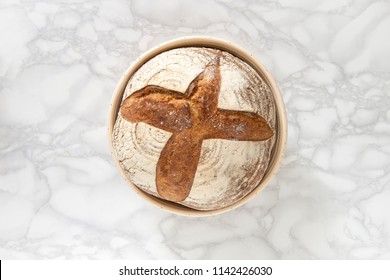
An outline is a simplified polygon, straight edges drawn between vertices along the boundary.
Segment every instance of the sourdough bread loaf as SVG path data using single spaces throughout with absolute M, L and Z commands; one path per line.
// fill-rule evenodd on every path
M 272 92 L 261 76 L 242 60 L 227 52 L 209 48 L 190 47 L 169 50 L 161 53 L 151 59 L 135 72 L 128 82 L 113 130 L 113 147 L 120 164 L 129 180 L 140 189 L 151 195 L 200 210 L 214 210 L 230 206 L 247 195 L 259 184 L 267 169 L 275 140 L 276 111 Z

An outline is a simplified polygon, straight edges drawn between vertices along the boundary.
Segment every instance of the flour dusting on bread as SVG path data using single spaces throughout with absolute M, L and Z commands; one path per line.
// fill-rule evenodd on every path
M 211 210 L 223 208 L 233 204 L 244 197 L 259 184 L 268 166 L 275 139 L 275 127 L 276 119 L 275 106 L 271 91 L 259 75 L 245 62 L 229 53 L 209 48 L 180 48 L 161 53 L 144 64 L 130 79 L 124 94 L 120 112 L 115 123 L 113 135 L 113 145 L 121 165 L 130 181 L 147 193 L 200 210 Z

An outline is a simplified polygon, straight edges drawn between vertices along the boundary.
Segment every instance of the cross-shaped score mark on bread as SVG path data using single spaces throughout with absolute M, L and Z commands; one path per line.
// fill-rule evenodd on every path
M 184 93 L 171 90 L 155 85 L 148 85 L 127 97 L 122 103 L 120 111 L 122 117 L 126 120 L 133 123 L 142 122 L 172 133 L 161 153 L 156 167 L 156 183 L 158 195 L 169 201 L 178 202 L 185 200 L 189 194 L 193 183 L 201 152 L 202 142 L 206 139 L 219 139 L 245 141 L 262 141 L 270 138 L 274 133 L 264 118 L 253 112 L 218 109 L 218 101 L 221 83 L 220 62 L 223 53 L 219 52 L 213 60 L 207 64 L 205 68 L 189 85 Z

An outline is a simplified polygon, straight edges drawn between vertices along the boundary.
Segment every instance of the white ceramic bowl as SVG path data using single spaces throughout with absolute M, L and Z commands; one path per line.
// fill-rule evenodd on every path
M 145 200 L 162 209 L 173 213 L 191 216 L 208 216 L 222 213 L 233 209 L 244 204 L 252 198 L 265 187 L 276 173 L 279 167 L 283 157 L 285 149 L 287 136 L 287 122 L 284 104 L 282 97 L 275 83 L 262 64 L 249 53 L 240 47 L 224 40 L 211 37 L 200 37 L 186 37 L 173 40 L 159 45 L 143 54 L 135 61 L 130 66 L 119 81 L 114 93 L 110 106 L 108 120 L 108 133 L 109 143 L 114 161 L 123 177 L 132 188 Z M 276 137 L 274 146 L 268 167 L 259 185 L 251 192 L 243 198 L 232 205 L 227 207 L 215 210 L 203 211 L 193 209 L 155 197 L 146 193 L 133 184 L 127 177 L 116 156 L 113 146 L 113 129 L 125 89 L 129 80 L 136 71 L 146 62 L 155 56 L 167 50 L 183 47 L 204 47 L 218 49 L 228 52 L 244 61 L 252 67 L 260 76 L 270 88 L 273 94 L 276 108 Z

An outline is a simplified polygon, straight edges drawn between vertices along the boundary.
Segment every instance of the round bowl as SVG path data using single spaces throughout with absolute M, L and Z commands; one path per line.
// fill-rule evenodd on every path
M 162 209 L 172 213 L 189 216 L 209 216 L 223 213 L 236 208 L 246 203 L 261 191 L 270 181 L 276 173 L 281 163 L 285 150 L 287 135 L 287 121 L 284 103 L 279 90 L 273 79 L 262 64 L 249 53 L 240 47 L 229 42 L 221 39 L 210 37 L 197 36 L 195 37 L 186 37 L 177 39 L 161 44 L 146 52 L 136 59 L 130 66 L 120 79 L 114 92 L 109 111 L 108 122 L 108 133 L 109 143 L 113 159 L 121 175 L 132 189 L 141 197 L 150 203 Z M 271 89 L 274 99 L 276 111 L 276 137 L 269 164 L 264 176 L 256 188 L 243 198 L 235 203 L 227 207 L 214 210 L 197 210 L 158 198 L 143 191 L 133 184 L 127 177 L 124 171 L 120 165 L 113 146 L 113 130 L 125 89 L 129 80 L 136 71 L 146 62 L 157 55 L 165 51 L 183 47 L 205 47 L 217 49 L 228 52 L 244 61 L 254 69 Z

